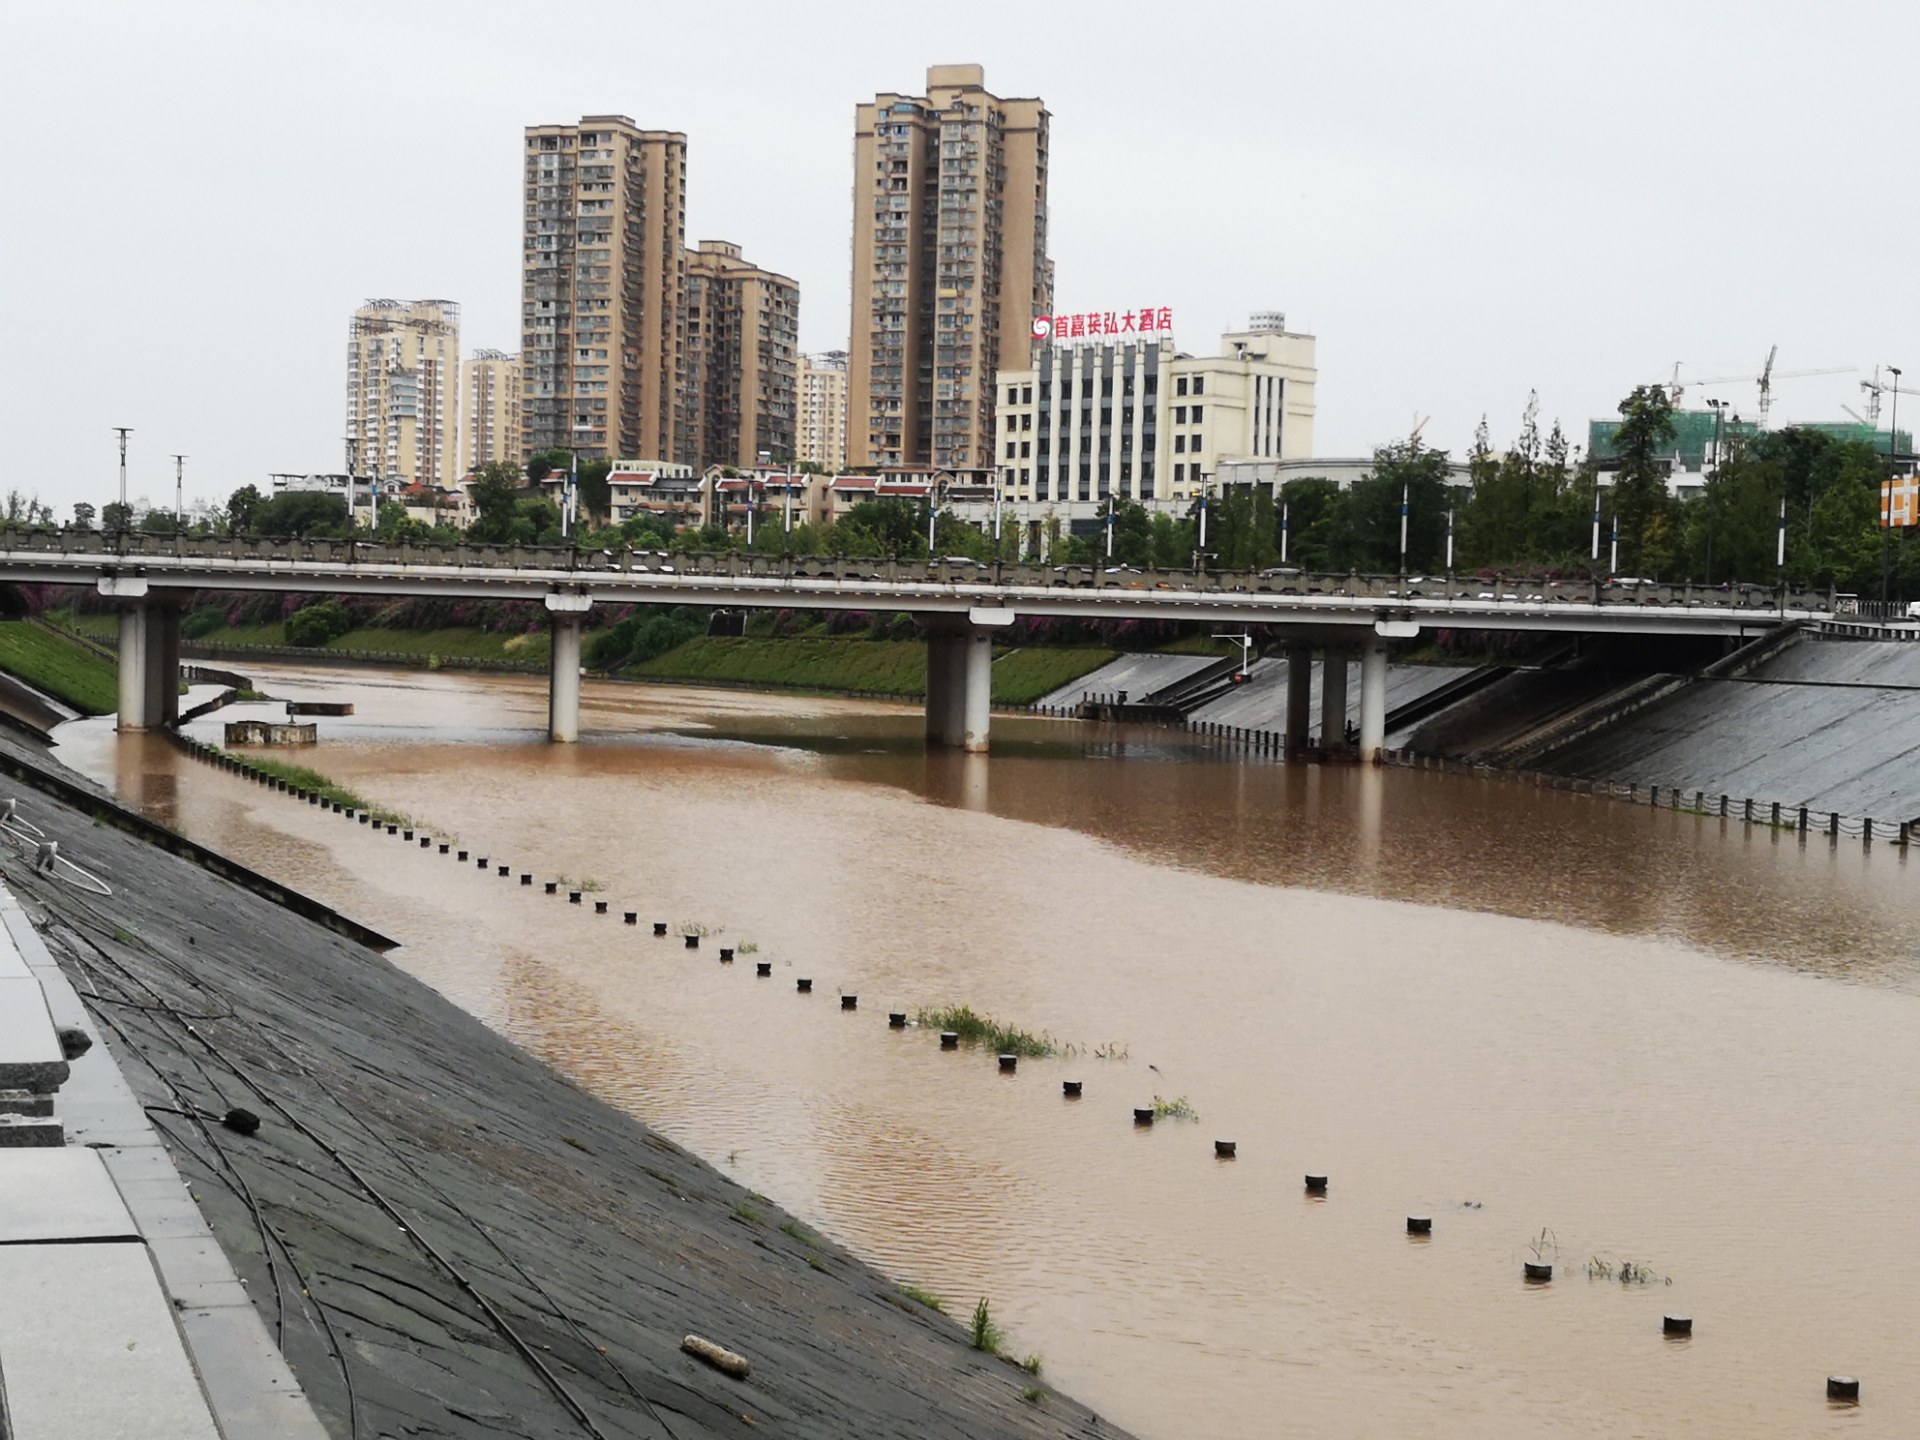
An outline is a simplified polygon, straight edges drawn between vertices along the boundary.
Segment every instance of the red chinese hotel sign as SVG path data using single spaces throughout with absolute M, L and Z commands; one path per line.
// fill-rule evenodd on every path
M 1169 307 L 1150 307 L 1138 310 L 1086 312 L 1038 316 L 1033 322 L 1032 333 L 1034 339 L 1060 341 L 1129 336 L 1165 336 L 1171 334 L 1173 318 Z

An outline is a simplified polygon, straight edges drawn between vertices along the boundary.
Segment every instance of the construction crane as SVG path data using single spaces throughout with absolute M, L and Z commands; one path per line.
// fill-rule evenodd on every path
M 1768 426 L 1773 382 L 1777 380 L 1804 378 L 1816 376 L 1853 373 L 1858 367 L 1828 367 L 1777 372 L 1773 369 L 1778 350 L 1776 345 L 1771 347 L 1763 370 L 1759 374 L 1735 375 L 1694 380 L 1685 383 L 1697 388 L 1726 384 L 1756 383 L 1759 391 L 1759 427 L 1764 430 Z M 1675 408 L 1679 408 L 1685 387 L 1679 380 L 1680 362 L 1675 365 L 1672 381 L 1668 385 L 1671 401 Z
M 1867 405 L 1868 425 L 1877 431 L 1883 393 L 1892 393 L 1920 395 L 1920 389 L 1901 386 L 1895 383 L 1883 382 L 1880 377 L 1881 367 L 1876 366 L 1873 379 L 1860 381 L 1861 388 L 1868 394 Z

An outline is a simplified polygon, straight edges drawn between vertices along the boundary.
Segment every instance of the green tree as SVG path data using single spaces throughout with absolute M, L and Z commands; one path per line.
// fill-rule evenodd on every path
M 96 516 L 96 509 L 92 504 L 85 502 L 76 502 L 73 506 L 73 528 L 83 530 L 90 530 L 94 528 Z
M 1621 573 L 1657 575 L 1663 566 L 1671 568 L 1676 552 L 1676 526 L 1665 478 L 1664 453 L 1675 433 L 1670 395 L 1663 385 L 1638 386 L 1618 407 L 1623 420 L 1613 440 L 1616 468 L 1613 497 L 1620 538 Z
M 475 519 L 468 532 L 474 540 L 486 543 L 507 543 L 512 537 L 521 486 L 519 468 L 509 462 L 493 461 L 478 467 L 469 489 L 469 496 L 475 508 Z
M 1447 452 L 1424 447 L 1416 437 L 1377 449 L 1371 474 L 1351 487 L 1329 536 L 1328 557 L 1333 568 L 1380 574 L 1394 573 L 1401 565 L 1400 532 L 1402 505 L 1407 507 L 1408 537 L 1405 565 L 1410 573 L 1440 568 L 1443 563 L 1448 512 L 1453 503 L 1449 482 L 1451 470 Z
M 335 599 L 302 607 L 287 618 L 284 627 L 286 642 L 290 645 L 306 648 L 321 648 L 352 629 L 354 622 L 346 607 Z
M 119 502 L 109 502 L 102 509 L 102 528 L 109 532 L 123 531 L 129 529 L 132 523 L 132 506 Z
M 249 484 L 238 489 L 231 494 L 225 507 L 230 532 L 236 535 L 248 535 L 256 533 L 256 523 L 259 510 L 267 502 L 256 486 Z
M 1334 481 L 1321 478 L 1304 478 L 1287 483 L 1282 489 L 1283 518 L 1288 533 L 1287 564 L 1309 571 L 1334 569 L 1331 553 L 1332 537 L 1345 523 L 1346 495 Z
M 255 509 L 253 517 L 253 533 L 268 536 L 309 537 L 343 537 L 349 534 L 349 516 L 344 496 L 314 491 L 288 491 L 266 501 Z

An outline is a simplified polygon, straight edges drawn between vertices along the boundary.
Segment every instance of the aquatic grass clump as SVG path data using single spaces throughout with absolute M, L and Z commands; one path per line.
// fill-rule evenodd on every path
M 1061 1049 L 1052 1036 L 1044 1032 L 1035 1033 L 1007 1024 L 964 1006 L 924 1007 L 914 1013 L 915 1024 L 944 1032 L 954 1032 L 966 1043 L 989 1047 L 997 1053 L 1039 1058 L 1057 1055 Z
M 1004 1336 L 992 1320 L 988 1300 L 983 1296 L 978 1302 L 973 1313 L 968 1332 L 969 1342 L 974 1349 L 991 1354 L 1000 1354 Z
M 901 1294 L 923 1306 L 938 1313 L 944 1313 L 944 1304 L 939 1296 L 920 1287 L 909 1284 L 903 1284 L 899 1288 Z
M 1156 1119 L 1183 1119 L 1197 1122 L 1200 1118 L 1198 1113 L 1185 1096 L 1166 1099 L 1156 1094 L 1153 1099 L 1153 1112 Z
M 1650 1286 L 1656 1284 L 1664 1284 L 1669 1286 L 1673 1283 L 1671 1277 L 1659 1275 L 1648 1266 L 1631 1260 L 1624 1260 L 1616 1264 L 1594 1255 L 1587 1263 L 1587 1272 L 1589 1279 L 1604 1280 L 1617 1280 L 1624 1286 Z
M 337 803 L 368 815 L 372 823 L 401 825 L 412 828 L 421 828 L 411 815 L 384 807 L 372 805 L 351 789 L 310 768 L 280 761 L 248 755 L 239 755 L 212 746 L 211 753 L 218 757 L 236 760 L 260 772 L 287 782 L 290 786 L 315 792 L 327 803 Z

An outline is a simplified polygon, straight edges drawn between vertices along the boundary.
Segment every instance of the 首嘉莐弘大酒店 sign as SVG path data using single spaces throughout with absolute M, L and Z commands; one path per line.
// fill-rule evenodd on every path
M 1173 318 L 1169 307 L 1150 307 L 1137 310 L 1080 312 L 1037 316 L 1033 322 L 1032 335 L 1035 340 L 1061 342 L 1086 339 L 1103 339 L 1137 336 L 1165 337 L 1171 334 Z

